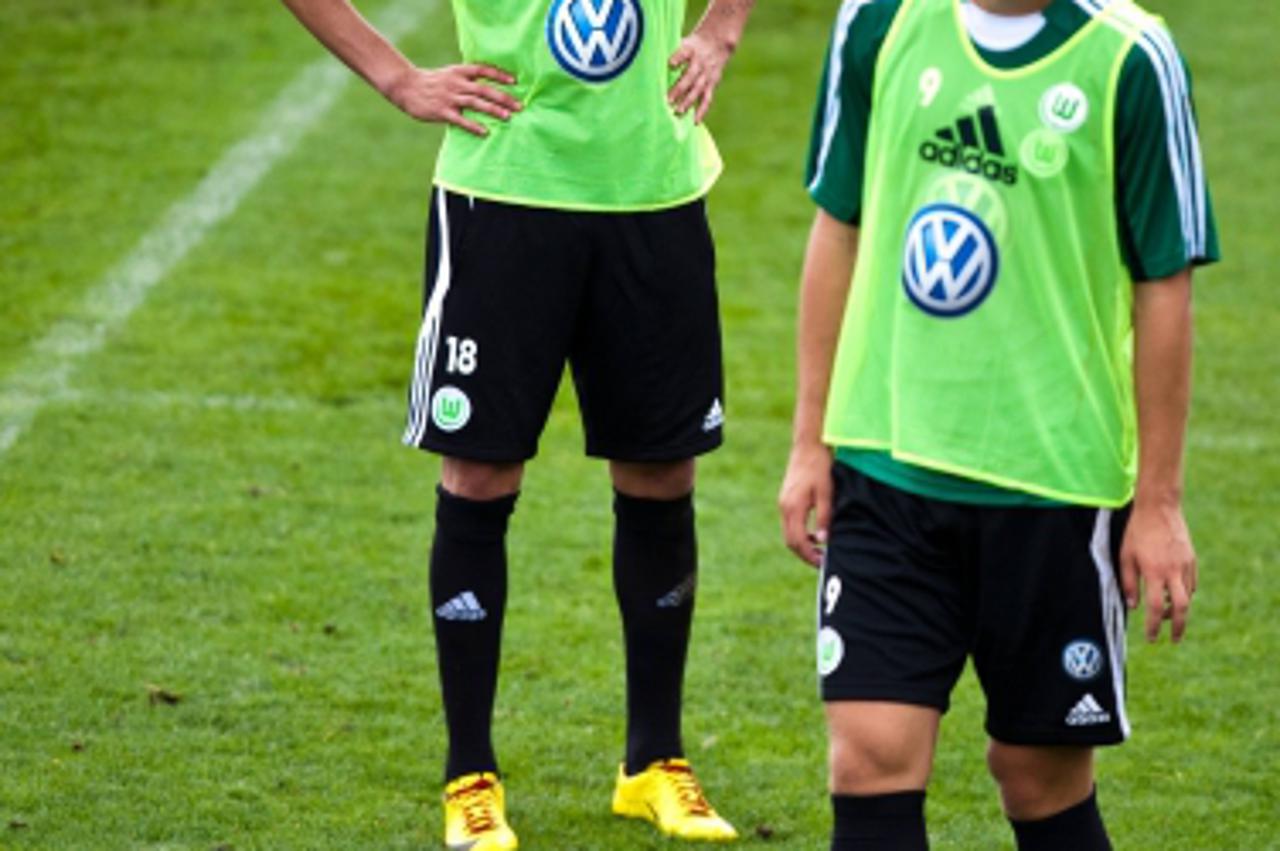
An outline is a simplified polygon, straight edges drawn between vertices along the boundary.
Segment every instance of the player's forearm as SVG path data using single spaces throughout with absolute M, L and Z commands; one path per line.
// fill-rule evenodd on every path
M 821 443 L 823 420 L 834 357 L 858 248 L 858 230 L 819 210 L 812 227 L 803 271 L 798 312 L 797 349 L 797 393 L 792 442 L 798 445 Z
M 348 0 L 282 0 L 304 26 L 330 51 L 383 95 L 387 96 L 398 78 L 414 66 L 360 14 Z
M 1183 454 L 1190 397 L 1193 330 L 1190 269 L 1169 278 L 1136 285 L 1134 306 L 1135 348 L 1134 367 L 1139 439 L 1138 477 L 1135 500 L 1140 505 L 1178 506 L 1181 500 L 1183 476 Z
M 709 0 L 705 12 L 696 29 L 700 32 L 718 41 L 730 51 L 734 50 L 740 41 L 748 19 L 753 8 L 755 0 Z

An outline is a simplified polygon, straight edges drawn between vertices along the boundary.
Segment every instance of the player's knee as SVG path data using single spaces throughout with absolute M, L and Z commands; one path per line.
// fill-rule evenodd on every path
M 917 747 L 910 743 L 893 737 L 857 736 L 834 737 L 830 746 L 830 784 L 833 792 L 845 794 L 874 794 L 924 788 L 928 781 L 929 763 L 927 755 L 922 757 Z
M 692 491 L 695 477 L 695 463 L 693 459 L 671 462 L 634 462 L 610 461 L 610 472 L 614 486 L 618 491 L 628 496 L 644 499 L 669 500 L 680 498 Z
M 441 466 L 441 482 L 445 490 L 454 495 L 473 500 L 492 500 L 518 492 L 522 481 L 523 463 L 492 463 L 445 457 Z
M 993 742 L 988 749 L 988 767 L 999 788 L 1004 809 L 1009 816 L 1018 819 L 1039 819 L 1058 813 L 1078 803 L 1089 795 L 1093 787 L 1092 754 L 1088 748 L 1056 747 L 1022 747 Z

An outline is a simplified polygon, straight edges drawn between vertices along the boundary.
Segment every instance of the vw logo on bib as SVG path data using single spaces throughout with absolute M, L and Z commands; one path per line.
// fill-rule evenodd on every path
M 643 36 L 643 12 L 638 0 L 553 0 L 547 19 L 547 38 L 552 52 L 558 63 L 573 76 L 588 82 L 604 82 L 621 74 L 631 63 L 638 52 Z
M 903 284 L 910 301 L 931 315 L 948 318 L 961 316 L 975 309 L 987 296 L 994 286 L 998 273 L 999 259 L 996 243 L 987 225 L 969 210 L 953 204 L 937 203 L 921 208 L 911 220 L 907 232 L 904 259 Z

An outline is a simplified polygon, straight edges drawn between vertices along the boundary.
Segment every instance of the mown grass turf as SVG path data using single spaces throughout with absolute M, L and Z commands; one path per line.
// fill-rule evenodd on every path
M 402 397 L 417 321 L 421 231 L 436 130 L 414 125 L 356 84 L 327 117 L 76 372 L 0 464 L 0 848 L 410 848 L 436 845 L 442 740 L 424 589 L 435 461 L 397 446 Z M 1228 263 L 1201 276 L 1196 408 L 1192 424 L 1188 508 L 1201 552 L 1203 585 L 1186 645 L 1131 648 L 1133 743 L 1101 755 L 1101 797 L 1119 848 L 1277 848 L 1277 612 L 1278 502 L 1275 270 L 1279 131 L 1271 38 L 1280 16 L 1266 0 L 1219 5 L 1172 0 L 1154 5 L 1170 18 L 1197 74 L 1199 112 Z M 710 201 L 720 247 L 730 406 L 728 447 L 702 462 L 699 498 L 704 575 L 687 691 L 686 742 L 713 799 L 754 845 L 814 850 L 824 846 L 823 736 L 812 671 L 812 576 L 781 550 L 771 504 L 788 446 L 794 285 L 811 208 L 798 185 L 813 91 L 833 7 L 818 0 L 762 2 L 712 118 L 730 169 Z M 0 393 L 33 344 L 258 120 L 260 111 L 317 49 L 279 6 L 241 0 L 48 2 L 8 10 L 0 44 Z M 584 459 L 571 396 L 558 401 L 511 533 L 512 584 L 497 732 L 515 823 L 528 849 L 667 848 L 642 825 L 612 821 L 606 807 L 622 735 L 620 645 L 608 577 L 609 489 L 601 467 Z M 929 811 L 937 848 L 1011 848 L 982 764 L 981 701 L 967 678 L 946 721 Z M 452 32 L 439 2 L 405 45 L 424 64 L 452 57 Z

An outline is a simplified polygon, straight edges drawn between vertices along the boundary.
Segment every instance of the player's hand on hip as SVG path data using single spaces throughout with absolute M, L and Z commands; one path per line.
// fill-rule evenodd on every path
M 411 68 L 394 79 L 384 95 L 407 114 L 421 121 L 451 124 L 478 136 L 485 136 L 489 132 L 484 126 L 467 116 L 467 112 L 485 114 L 504 121 L 523 107 L 517 99 L 486 81 L 508 85 L 516 83 L 513 75 L 501 69 L 485 64 L 458 64 L 435 69 Z
M 1146 607 L 1144 633 L 1148 641 L 1157 641 L 1164 620 L 1171 622 L 1171 637 L 1174 642 L 1180 641 L 1185 633 L 1191 601 L 1197 586 L 1197 567 L 1195 553 L 1181 507 L 1174 504 L 1149 504 L 1135 503 L 1125 533 L 1121 550 L 1121 571 L 1125 598 L 1130 609 L 1136 609 L 1142 595 Z
M 797 444 L 793 446 L 778 500 L 784 536 L 787 546 L 802 560 L 815 567 L 820 567 L 829 532 L 833 488 L 832 477 L 832 456 L 829 447 L 819 444 Z
M 695 123 L 701 123 L 710 108 L 725 67 L 734 49 L 734 44 L 722 38 L 696 30 L 685 38 L 668 62 L 672 68 L 683 69 L 668 94 L 668 100 L 678 115 L 682 115 L 695 108 Z

